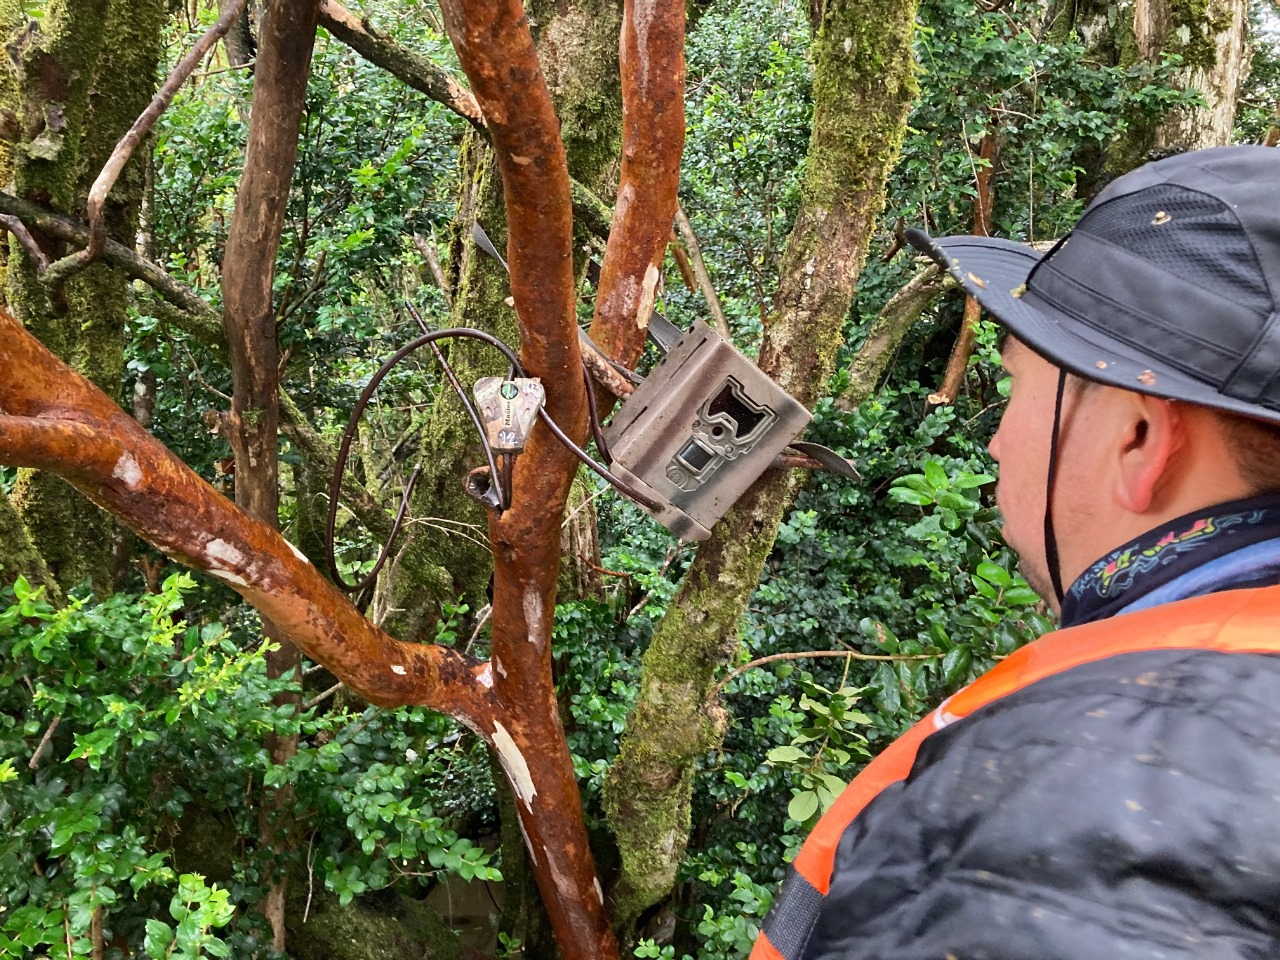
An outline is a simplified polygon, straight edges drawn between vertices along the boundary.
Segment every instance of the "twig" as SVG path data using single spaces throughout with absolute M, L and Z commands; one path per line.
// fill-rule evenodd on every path
M 939 655 L 931 654 L 909 655 L 884 655 L 866 654 L 854 651 L 844 651 L 828 650 L 826 651 L 808 651 L 781 653 L 766 656 L 749 662 L 733 670 L 715 685 L 709 695 L 709 699 L 719 694 L 723 687 L 743 672 L 774 661 L 813 658 L 842 657 L 849 659 L 889 662 L 906 661 L 915 661 L 937 659 Z
M 565 518 L 561 525 L 562 529 L 567 528 L 570 523 L 578 513 L 589 506 L 596 499 L 603 494 L 607 487 L 601 486 L 595 490 L 578 504 L 574 508 Z
M 485 624 L 488 622 L 492 614 L 492 605 L 487 603 L 481 611 L 476 625 L 470 637 L 463 648 L 463 652 L 468 652 L 478 637 Z
M 61 714 L 53 718 L 39 743 L 28 764 L 28 769 L 34 771 L 37 767 L 39 762 L 50 743 L 52 737 L 61 722 Z
M 307 701 L 303 705 L 303 711 L 309 710 L 318 705 L 333 695 L 345 685 L 341 682 L 338 682 L 313 698 Z
M 240 13 L 247 0 L 238 0 L 225 9 L 215 23 L 198 41 L 171 73 L 149 105 L 120 140 L 91 187 L 87 201 L 89 240 L 87 247 L 56 262 L 46 270 L 46 281 L 55 285 L 63 282 L 101 256 L 106 244 L 106 225 L 101 215 L 107 196 L 133 153 L 171 102 L 177 91 L 216 42 L 224 36 Z
M 713 316 L 717 332 L 727 340 L 731 338 L 731 334 L 706 266 L 693 228 L 681 205 L 677 203 L 675 213 L 675 222 L 690 256 L 696 278 Z
M 583 562 L 596 571 L 602 574 L 625 579 L 629 579 L 634 575 L 631 573 L 612 570 L 601 566 L 587 559 L 582 558 Z
M 447 308 L 452 310 L 453 304 L 452 290 L 442 269 L 434 244 L 429 242 L 419 234 L 415 232 L 411 237 L 415 245 L 426 260 L 446 303 Z
M 16 238 L 35 264 L 38 273 L 43 273 L 48 270 L 50 263 L 49 259 L 21 220 L 11 215 L 0 215 L 0 224 Z
M 309 841 L 307 859 L 308 885 L 308 890 L 302 922 L 305 926 L 309 915 L 309 910 L 312 899 L 314 885 L 313 862 L 313 850 L 315 831 L 313 830 Z

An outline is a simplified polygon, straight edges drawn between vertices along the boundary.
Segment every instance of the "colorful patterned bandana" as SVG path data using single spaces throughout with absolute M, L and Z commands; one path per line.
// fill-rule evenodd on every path
M 1068 627 L 1165 602 L 1220 590 L 1280 583 L 1280 494 L 1271 493 L 1226 503 L 1172 520 L 1122 546 L 1095 563 L 1068 589 L 1061 608 L 1061 626 Z

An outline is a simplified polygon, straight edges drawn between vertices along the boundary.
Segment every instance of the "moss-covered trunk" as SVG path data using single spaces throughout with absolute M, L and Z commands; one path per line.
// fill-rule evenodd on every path
M 883 205 L 885 180 L 897 157 L 914 88 L 912 49 L 915 0 L 829 0 L 814 28 L 814 114 L 802 206 L 785 252 L 780 285 L 760 356 L 760 366 L 801 402 L 811 406 L 826 385 L 875 219 Z M 643 662 L 638 698 L 607 784 L 606 809 L 622 855 L 623 871 L 614 896 L 619 924 L 626 925 L 671 892 L 689 835 L 691 791 L 695 759 L 721 742 L 726 714 L 709 699 L 715 673 L 737 655 L 737 624 L 757 584 L 792 492 L 790 476 L 770 471 L 718 525 L 700 550 L 680 591 L 658 627 Z
M 1230 143 L 1238 94 L 1248 66 L 1246 40 L 1248 0 L 1140 0 L 1119 6 L 1106 0 L 1054 0 L 1049 13 L 1050 33 L 1059 38 L 1074 36 L 1086 45 L 1088 58 L 1106 65 L 1128 67 L 1140 82 L 1147 83 L 1145 71 L 1158 68 L 1163 57 L 1176 55 L 1182 62 L 1170 77 L 1175 88 L 1200 95 L 1204 105 L 1178 107 L 1168 112 L 1150 111 L 1130 116 L 1125 133 L 1107 144 L 1084 149 L 1078 159 L 1085 173 L 1081 187 L 1089 198 L 1110 180 L 1154 157 Z
M 88 190 L 116 143 L 153 97 L 162 48 L 161 33 L 169 9 L 166 0 L 51 0 L 37 29 L 22 28 L 8 49 L 19 62 L 18 82 L 9 88 L 10 106 L 21 119 L 21 140 L 14 148 L 10 188 L 20 197 L 76 214 L 83 210 Z M 56 288 L 46 287 L 29 259 L 12 244 L 6 294 L 11 309 L 45 344 L 117 399 L 123 375 L 124 333 L 130 294 L 126 276 L 99 263 Z M 99 593 L 112 590 L 111 551 L 114 523 L 58 479 L 28 471 L 21 476 L 13 499 L 54 578 L 66 588 L 88 578 Z M 110 236 L 132 246 L 144 187 L 143 165 L 137 158 L 126 167 L 103 210 Z M 49 238 L 36 238 L 53 259 L 67 252 Z M 15 13 L 20 4 L 10 3 L 0 22 L 22 22 Z

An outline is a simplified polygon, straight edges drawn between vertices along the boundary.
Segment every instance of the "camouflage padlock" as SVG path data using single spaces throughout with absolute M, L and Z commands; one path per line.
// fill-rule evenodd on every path
M 524 378 L 506 379 L 498 377 L 488 377 L 476 381 L 473 390 L 478 408 L 485 425 L 486 436 L 494 453 L 512 454 L 522 452 L 537 415 L 545 400 L 545 392 L 539 378 Z

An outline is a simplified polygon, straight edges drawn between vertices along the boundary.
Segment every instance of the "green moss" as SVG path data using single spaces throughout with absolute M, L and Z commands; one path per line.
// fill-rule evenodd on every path
M 21 87 L 11 92 L 22 118 L 24 140 L 13 155 L 12 178 L 18 195 L 70 211 L 82 211 L 91 185 L 119 139 L 148 104 L 154 93 L 168 4 L 162 0 L 50 0 L 38 30 L 22 52 Z M 124 329 L 130 303 L 126 277 L 97 263 L 56 289 L 47 289 L 24 256 L 15 259 L 7 273 L 7 301 L 15 313 L 43 343 L 118 401 L 124 372 Z M 112 590 L 110 555 L 114 526 L 107 517 L 52 476 L 27 476 L 14 500 L 57 581 L 66 589 L 88 577 L 99 593 Z M 104 209 L 109 234 L 127 243 L 134 237 L 143 189 L 142 166 L 137 157 L 124 169 Z M 11 23 L 12 8 L 0 10 L 0 18 Z
M 915 5 L 911 0 L 828 0 L 814 43 L 814 119 L 803 189 L 803 204 L 787 246 L 778 301 L 781 312 L 770 320 L 760 362 L 794 397 L 811 404 L 829 377 L 871 228 L 883 202 L 884 182 L 897 157 L 905 129 L 906 110 L 916 90 L 911 50 Z M 682 588 L 657 629 L 644 658 L 637 701 L 605 789 L 606 812 L 623 860 L 622 878 L 615 893 L 617 918 L 624 927 L 671 891 L 688 839 L 690 793 L 695 759 L 721 742 L 726 715 L 709 697 L 716 673 L 738 655 L 738 622 L 757 584 L 790 499 L 792 478 L 781 472 L 764 477 L 716 527 L 710 540 L 702 544 Z M 811 266 L 821 259 L 821 273 Z
M 615 923 L 623 930 L 672 890 L 690 831 L 690 797 L 695 760 L 720 744 L 725 728 L 723 710 L 707 701 L 717 670 L 737 654 L 739 621 L 772 547 L 785 507 L 788 478 L 780 473 L 769 476 L 720 522 L 694 562 L 679 593 L 656 630 L 642 661 L 639 695 L 605 787 L 605 811 L 622 859 L 622 879 L 614 894 Z
M 33 544 L 29 534 L 18 513 L 4 493 L 0 490 L 0 585 L 11 584 L 21 575 L 33 586 L 45 586 L 49 600 L 56 605 L 61 603 L 61 591 L 56 581 L 50 573 L 43 557 Z
M 312 886 L 310 911 L 306 910 L 308 883 L 304 876 L 289 884 L 290 894 L 287 917 L 289 955 L 296 960 L 454 960 L 460 956 L 458 937 L 440 917 L 419 901 L 388 891 L 360 898 L 343 907 L 336 898 Z

